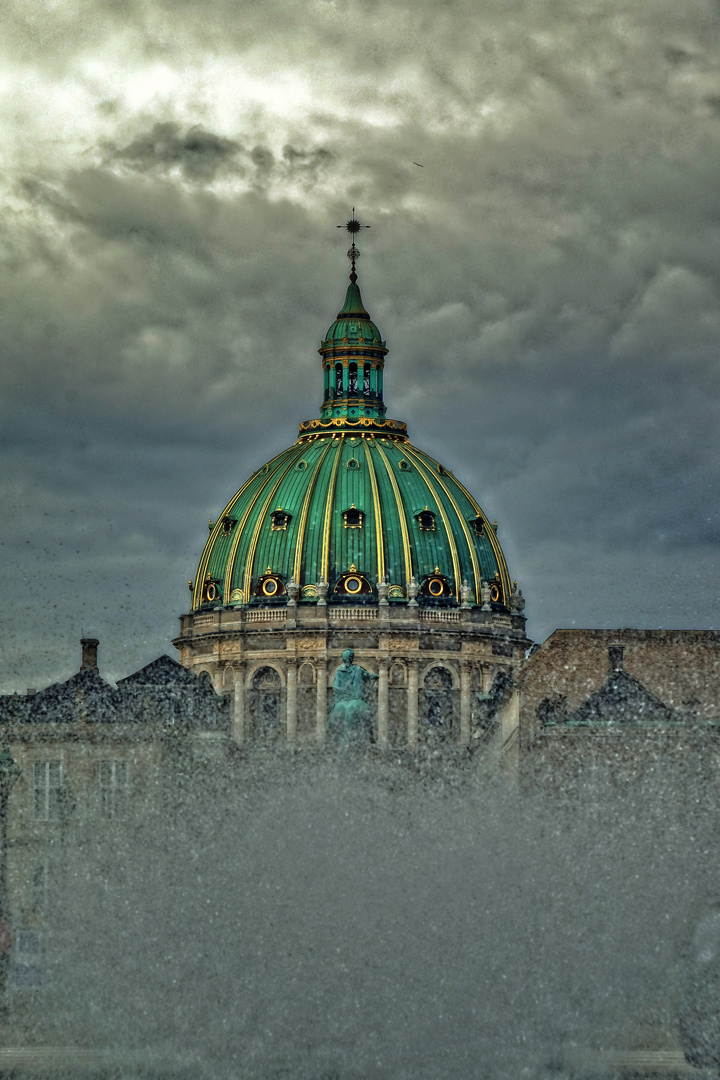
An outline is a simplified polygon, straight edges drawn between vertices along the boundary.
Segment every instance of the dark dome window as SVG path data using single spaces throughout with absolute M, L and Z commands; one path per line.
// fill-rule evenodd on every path
M 365 515 L 363 511 L 357 509 L 354 505 L 351 508 L 343 512 L 343 520 L 345 528 L 363 528 L 364 520 Z
M 358 366 L 356 362 L 351 362 L 349 366 L 348 385 L 348 393 L 351 395 L 357 395 L 358 391 Z
M 308 462 L 303 459 L 297 463 L 296 468 L 298 471 L 302 471 L 308 469 Z
M 480 537 L 484 535 L 484 522 L 481 517 L 477 517 L 470 520 L 469 523 L 474 532 L 477 537 Z
M 347 463 L 347 469 L 356 470 L 360 468 L 360 462 L 355 458 L 350 458 Z
M 424 511 L 422 511 L 416 515 L 416 521 L 417 519 L 421 531 L 435 531 L 435 514 L 426 507 Z
M 334 590 L 335 594 L 352 596 L 367 595 L 372 594 L 372 588 L 370 583 L 363 573 L 356 571 L 354 563 L 348 571 L 339 578 Z
M 286 593 L 284 582 L 278 575 L 272 573 L 269 566 L 264 575 L 258 581 L 254 589 L 254 595 L 261 598 L 273 599 Z
M 289 513 L 279 508 L 271 515 L 271 531 L 282 531 L 286 530 L 291 519 L 291 515 Z
M 202 586 L 202 602 L 216 602 L 220 597 L 220 592 L 218 586 L 218 582 L 215 581 L 208 576 Z
M 236 522 L 227 515 L 222 518 L 222 532 L 223 536 L 229 536 Z
M 434 573 L 426 578 L 423 582 L 420 589 L 422 595 L 437 600 L 442 599 L 446 599 L 452 596 L 452 592 L 447 577 L 441 573 L 437 566 Z
M 398 468 L 402 471 L 410 471 L 411 467 L 407 461 L 403 459 L 399 463 Z

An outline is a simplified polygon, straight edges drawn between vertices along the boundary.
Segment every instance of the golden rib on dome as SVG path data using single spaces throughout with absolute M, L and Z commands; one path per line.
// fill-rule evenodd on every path
M 332 518 L 332 507 L 338 470 L 344 444 L 344 435 L 339 435 L 338 440 L 336 455 L 328 488 L 325 510 L 325 515 L 323 527 L 323 536 L 321 572 L 321 579 L 327 582 L 329 570 L 329 556 L 330 534 Z
M 257 470 L 234 496 L 218 519 L 206 543 L 197 572 L 193 597 L 193 608 L 197 608 L 202 602 L 202 587 L 207 571 L 208 564 L 216 541 L 222 528 L 222 520 L 227 515 L 257 476 Z M 264 468 L 268 473 L 267 478 L 261 485 L 239 522 L 235 530 L 235 534 L 228 561 L 228 569 L 225 578 L 223 603 L 228 603 L 226 598 L 229 594 L 229 582 L 231 578 L 233 564 L 242 533 L 253 505 L 281 465 L 277 465 L 270 473 L 271 460 Z M 277 457 L 284 458 L 286 451 Z
M 229 513 L 240 497 L 244 493 L 255 477 L 253 474 L 233 497 L 219 516 L 204 548 L 196 575 L 192 599 L 192 609 L 199 607 L 202 601 L 202 590 L 205 579 L 210 558 L 214 545 L 221 531 L 223 518 Z
M 377 440 L 376 442 L 377 449 L 385 464 L 390 482 L 394 493 L 397 506 L 405 559 L 406 577 L 406 582 L 410 581 L 413 576 L 412 559 L 406 517 L 403 503 L 399 488 L 390 463 L 384 451 Z
M 509 573 L 503 553 L 494 528 L 491 524 L 487 516 L 474 498 L 461 482 L 454 478 L 458 486 L 466 496 L 479 517 L 483 520 L 487 527 L 485 531 L 494 553 L 500 571 L 504 594 L 504 602 L 507 603 L 512 591 Z
M 417 453 L 412 453 L 410 444 L 406 444 L 405 452 L 410 452 L 419 466 L 418 471 L 419 475 L 424 481 L 431 493 L 440 513 L 444 525 L 450 548 L 453 565 L 453 571 L 455 582 L 455 598 L 460 597 L 461 578 L 459 556 L 456 541 L 445 509 L 437 491 L 428 477 L 424 475 L 423 470 L 432 476 L 424 461 Z
M 235 534 L 227 562 L 227 566 L 223 586 L 223 602 L 228 604 L 231 587 L 233 571 L 238 548 L 246 524 L 253 507 L 264 490 L 281 467 L 282 463 L 272 470 L 251 501 L 244 513 L 235 530 Z
M 321 467 L 330 449 L 331 442 L 325 448 L 319 458 L 314 470 L 303 501 L 298 529 L 293 570 L 293 577 L 299 583 L 302 571 L 302 558 L 306 524 L 311 501 Z
M 246 558 L 243 590 L 243 603 L 249 603 L 251 595 L 252 573 L 254 559 L 260 533 L 267 512 L 281 483 L 295 462 L 295 457 L 290 458 L 274 486 L 268 495 L 256 520 Z
M 377 561 L 378 569 L 378 583 L 385 578 L 385 565 L 381 507 L 375 470 L 370 450 L 367 441 L 363 441 L 363 445 L 368 464 L 368 469 L 375 512 L 376 524 Z
M 473 572 L 475 583 L 475 598 L 476 602 L 480 602 L 481 597 L 480 592 L 482 580 L 481 572 L 474 543 L 466 521 L 450 489 L 439 475 L 437 481 L 441 486 L 445 492 L 458 517 L 464 533 L 468 548 L 473 568 Z M 409 443 L 405 449 L 413 456 L 417 456 L 417 452 Z

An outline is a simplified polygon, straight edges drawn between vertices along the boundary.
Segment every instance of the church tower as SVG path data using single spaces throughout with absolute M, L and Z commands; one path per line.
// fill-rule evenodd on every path
M 410 443 L 405 422 L 387 418 L 384 394 L 385 341 L 364 305 L 357 278 L 355 237 L 361 226 L 354 215 L 345 227 L 352 236 L 350 278 L 344 302 L 320 344 L 323 394 L 319 417 L 301 422 L 297 442 L 252 474 L 225 507 L 212 527 L 192 583 L 192 612 L 182 616 L 177 646 L 182 664 L 199 674 L 207 672 L 218 692 L 233 696 L 235 738 L 239 743 L 270 740 L 309 746 L 324 742 L 334 675 L 346 647 L 355 649 L 356 662 L 378 675 L 375 737 L 379 748 L 428 744 L 465 748 L 481 737 L 486 714 L 481 704 L 496 683 L 521 662 L 530 643 L 525 635 L 524 600 L 510 578 L 494 525 L 453 472 Z

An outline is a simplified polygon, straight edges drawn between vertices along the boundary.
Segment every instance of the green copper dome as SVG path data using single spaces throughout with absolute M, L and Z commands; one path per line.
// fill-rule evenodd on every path
M 455 606 L 463 598 L 473 604 L 490 603 L 495 610 L 508 610 L 511 590 L 507 567 L 495 530 L 475 500 L 453 474 L 408 441 L 405 423 L 386 418 L 383 397 L 384 341 L 365 308 L 353 273 L 343 306 L 320 346 L 325 390 L 320 418 L 302 422 L 297 442 L 253 474 L 229 502 L 213 526 L 199 564 L 193 588 L 193 609 L 288 603 L 315 604 L 326 597 L 329 604 L 418 602 L 422 606 Z

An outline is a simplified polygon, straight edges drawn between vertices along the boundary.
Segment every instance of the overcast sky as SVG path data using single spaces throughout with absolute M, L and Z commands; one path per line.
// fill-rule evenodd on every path
M 297 437 L 297 421 L 317 415 L 321 390 L 318 344 L 345 296 L 347 236 L 334 227 L 356 209 L 373 228 L 361 236 L 360 282 L 364 300 L 389 345 L 385 384 L 388 415 L 408 422 L 412 439 L 463 479 L 498 526 L 511 571 L 527 597 L 528 630 L 537 641 L 566 626 L 718 627 L 719 456 L 717 448 L 720 327 L 720 4 L 712 0 L 210 0 L 5 0 L 0 21 L 1 264 L 2 556 L 2 691 L 41 686 L 78 668 L 81 633 L 101 638 L 101 671 L 114 679 L 169 651 L 207 533 L 207 524 L 254 469 Z

